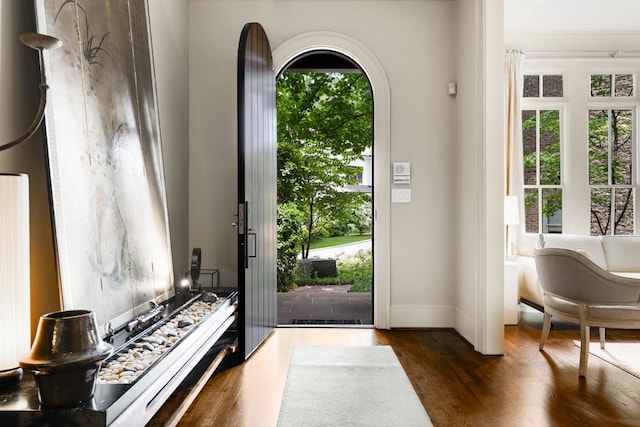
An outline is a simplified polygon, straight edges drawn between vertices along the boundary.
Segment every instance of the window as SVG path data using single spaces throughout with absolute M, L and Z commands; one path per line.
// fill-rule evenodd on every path
M 535 233 L 544 232 L 553 232 L 560 233 L 562 229 L 561 213 L 562 205 L 562 190 L 560 136 L 560 110 L 523 110 L 522 114 L 523 130 L 525 202 L 525 219 L 526 231 Z M 550 219 L 553 226 L 549 229 Z
M 590 92 L 592 97 L 630 97 L 634 96 L 634 91 L 633 74 L 591 74 L 591 90 Z
M 637 131 L 640 100 L 634 86 L 640 71 L 640 58 L 631 58 L 614 61 L 610 59 L 533 58 L 526 60 L 522 101 L 523 175 L 525 212 L 524 231 L 534 233 L 568 233 L 597 235 L 614 234 L 635 234 L 636 212 L 640 212 L 637 193 L 638 189 L 637 149 L 639 144 Z
M 524 75 L 524 86 L 523 95 L 525 98 L 548 97 L 563 97 L 563 75 L 537 75 Z
M 523 164 L 524 171 L 525 231 L 535 233 L 562 233 L 562 189 L 561 112 L 559 108 L 544 108 L 551 106 L 545 99 L 562 97 L 563 91 L 563 75 L 525 75 L 524 98 L 540 98 L 523 104 L 533 108 L 522 109 Z
M 595 235 L 622 234 L 634 234 L 634 202 L 635 194 L 633 169 L 634 149 L 633 121 L 634 115 L 633 108 L 622 107 L 620 108 L 611 108 L 589 109 L 588 114 L 588 133 L 590 204 L 591 215 L 590 234 Z M 631 74 L 592 74 L 590 93 L 592 97 L 610 97 L 615 99 L 611 102 L 616 105 L 615 98 L 624 97 L 632 97 L 634 92 L 634 80 Z

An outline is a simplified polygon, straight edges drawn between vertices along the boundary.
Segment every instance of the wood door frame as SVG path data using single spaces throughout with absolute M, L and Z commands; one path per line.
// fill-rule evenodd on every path
M 373 145 L 374 174 L 373 179 L 373 254 L 373 271 L 373 310 L 374 326 L 379 329 L 390 329 L 390 178 L 390 97 L 390 91 L 387 77 L 380 63 L 368 49 L 354 39 L 339 33 L 331 32 L 314 32 L 302 34 L 286 41 L 273 50 L 273 63 L 276 76 L 295 58 L 305 53 L 321 50 L 337 52 L 350 58 L 357 63 L 369 79 L 374 96 L 373 109 L 374 140 Z

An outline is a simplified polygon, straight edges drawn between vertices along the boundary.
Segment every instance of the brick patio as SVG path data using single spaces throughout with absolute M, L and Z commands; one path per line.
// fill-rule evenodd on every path
M 327 285 L 325 286 L 301 286 L 290 292 L 277 294 L 278 302 L 278 325 L 298 324 L 311 324 L 315 326 L 350 324 L 373 325 L 373 319 L 372 298 L 371 293 L 353 293 L 347 292 L 351 285 Z

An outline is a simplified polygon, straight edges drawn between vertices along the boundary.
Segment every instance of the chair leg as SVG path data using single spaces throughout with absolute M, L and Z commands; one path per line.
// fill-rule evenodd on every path
M 541 337 L 539 345 L 539 350 L 542 350 L 545 344 L 549 334 L 551 325 L 551 316 L 548 312 L 544 312 L 543 321 L 543 325 Z
M 605 348 L 605 329 L 604 327 L 600 327 L 599 329 L 600 347 L 603 351 Z
M 580 325 L 581 339 L 580 356 L 579 369 L 579 377 L 586 377 L 587 365 L 588 361 L 589 349 L 589 345 L 590 327 L 583 322 L 582 321 Z
M 580 351 L 579 374 L 580 377 L 586 377 L 588 358 L 589 353 L 590 333 L 590 328 L 586 322 L 586 316 L 587 308 L 584 303 L 579 303 L 578 306 L 579 318 L 581 341 Z

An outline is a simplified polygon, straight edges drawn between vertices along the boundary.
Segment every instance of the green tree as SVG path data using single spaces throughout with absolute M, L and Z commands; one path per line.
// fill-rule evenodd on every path
M 283 292 L 296 287 L 295 279 L 296 275 L 297 257 L 302 240 L 300 232 L 300 223 L 304 220 L 304 216 L 296 207 L 293 203 L 284 203 L 278 205 L 277 210 L 278 214 L 277 225 L 277 232 L 278 236 L 277 241 L 277 284 L 279 292 Z
M 367 77 L 360 73 L 309 73 L 285 72 L 279 77 L 277 91 L 278 133 L 278 204 L 293 204 L 306 218 L 299 228 L 302 239 L 301 247 L 303 258 L 307 258 L 310 244 L 315 237 L 321 236 L 332 221 L 344 222 L 365 203 L 370 202 L 369 195 L 357 192 L 347 192 L 343 190 L 346 185 L 356 183 L 350 163 L 361 158 L 364 151 L 372 146 L 372 96 Z
M 560 176 L 561 153 L 560 148 L 560 123 L 558 110 L 542 110 L 539 116 L 540 120 L 539 131 L 541 140 L 546 139 L 547 143 L 541 145 L 538 159 L 534 150 L 524 157 L 524 170 L 535 171 L 537 167 L 536 161 L 539 161 L 540 167 L 540 185 L 556 185 L 561 183 Z M 550 218 L 554 216 L 562 207 L 562 197 L 561 192 L 552 191 L 545 193 L 544 204 L 542 207 L 542 213 L 545 217 Z M 527 192 L 525 196 L 525 209 L 537 207 L 538 201 L 538 192 Z M 535 113 L 531 117 L 523 121 L 523 130 L 535 129 L 537 124 L 537 119 Z
M 593 110 L 589 116 L 589 184 L 594 185 L 603 185 L 630 184 L 631 169 L 631 151 L 632 135 L 630 114 L 629 110 Z M 540 147 L 539 156 L 541 185 L 560 184 L 561 159 L 560 154 L 560 122 L 557 110 L 540 111 L 539 120 L 539 129 L 540 135 L 548 134 L 553 142 Z M 591 193 L 591 223 L 592 231 L 602 235 L 609 234 L 611 223 L 610 204 L 613 190 L 605 188 L 598 188 Z M 615 234 L 625 233 L 630 225 L 627 219 L 632 199 L 632 189 L 626 189 L 618 193 L 617 206 L 613 225 Z M 548 192 L 542 207 L 543 215 L 550 218 L 563 207 L 561 192 Z M 537 160 L 535 151 L 534 151 L 524 156 L 524 170 L 535 170 Z M 525 210 L 538 205 L 538 193 L 528 192 L 525 196 Z M 535 129 L 537 124 L 535 114 L 523 121 L 523 130 Z M 609 171 L 611 167 L 611 178 L 609 183 Z M 595 93 L 602 95 L 601 89 Z M 609 164 L 609 156 L 611 156 L 611 166 Z M 609 154 L 609 144 L 612 148 Z M 596 81 L 595 87 L 599 87 Z
M 631 151 L 632 138 L 630 110 L 592 110 L 589 116 L 589 184 L 604 186 L 608 185 L 631 184 Z M 616 196 L 616 208 L 613 223 L 614 234 L 625 234 L 633 231 L 628 216 L 631 206 L 633 193 L 631 188 L 614 190 L 606 187 L 601 187 L 592 191 L 591 217 L 592 221 L 592 232 L 596 232 L 601 235 L 609 234 L 611 227 L 611 198 Z M 609 166 L 609 155 L 612 159 Z M 609 144 L 612 150 L 609 154 Z

